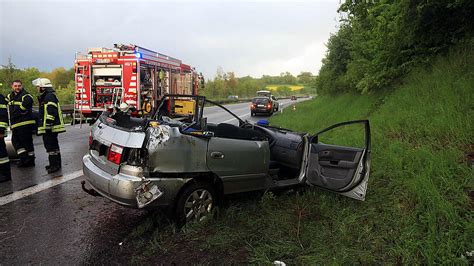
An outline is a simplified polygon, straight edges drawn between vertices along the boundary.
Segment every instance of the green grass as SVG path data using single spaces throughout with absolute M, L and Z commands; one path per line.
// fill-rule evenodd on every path
M 198 258 L 194 263 L 210 263 L 215 262 L 269 264 L 278 259 L 290 264 L 445 264 L 472 264 L 474 260 L 465 254 L 474 250 L 473 199 L 468 197 L 474 188 L 474 173 L 465 158 L 466 153 L 474 151 L 474 50 L 470 47 L 461 47 L 434 63 L 431 69 L 417 69 L 408 76 L 396 90 L 378 95 L 342 95 L 335 97 L 326 96 L 298 104 L 296 111 L 287 111 L 271 119 L 271 124 L 303 132 L 316 132 L 332 124 L 353 119 L 370 119 L 372 134 L 372 169 L 366 201 L 360 202 L 315 188 L 309 188 L 303 191 L 275 196 L 269 192 L 262 197 L 245 195 L 231 198 L 227 207 L 221 209 L 218 218 L 201 225 L 190 225 L 179 231 L 169 222 L 153 222 L 157 217 L 149 217 L 131 236 L 139 252 L 131 261 L 136 262 L 143 258 L 169 257 L 177 254 L 183 248 Z M 341 135 L 332 136 L 332 140 L 346 142 L 358 139 L 345 130 Z

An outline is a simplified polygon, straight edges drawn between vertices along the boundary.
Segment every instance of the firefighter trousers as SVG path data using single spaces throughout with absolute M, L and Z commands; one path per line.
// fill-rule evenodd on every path
M 0 137 L 0 182 L 4 182 L 10 180 L 11 180 L 11 175 L 10 164 L 8 155 L 5 142 L 3 137 Z
M 51 132 L 51 130 L 45 130 L 47 131 L 43 134 L 43 138 L 44 146 L 45 148 L 48 153 L 49 163 L 50 163 L 49 167 L 61 168 L 61 158 L 59 145 L 58 138 L 58 133 Z
M 12 129 L 12 143 L 17 153 L 20 158 L 20 163 L 25 164 L 29 164 L 34 163 L 34 157 L 35 159 L 33 140 L 34 125 L 25 125 Z

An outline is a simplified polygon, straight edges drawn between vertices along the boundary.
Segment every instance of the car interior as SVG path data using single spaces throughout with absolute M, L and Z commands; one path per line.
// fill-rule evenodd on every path
M 192 115 L 185 115 L 173 114 L 167 105 L 162 105 L 161 109 L 156 118 L 159 118 L 160 123 L 175 127 L 179 127 L 182 133 L 209 132 L 213 132 L 210 136 L 214 137 L 244 140 L 262 141 L 268 140 L 270 149 L 270 158 L 269 171 L 273 178 L 279 180 L 296 178 L 299 175 L 302 161 L 304 144 L 303 138 L 304 134 L 298 133 L 285 129 L 262 125 L 251 124 L 245 121 L 240 121 L 240 126 L 224 123 L 215 124 L 206 122 L 206 118 L 199 119 Z M 129 115 L 118 112 L 111 116 L 115 121 L 115 125 L 124 128 L 128 129 L 140 127 L 145 128 L 149 120 L 141 118 L 134 118 Z

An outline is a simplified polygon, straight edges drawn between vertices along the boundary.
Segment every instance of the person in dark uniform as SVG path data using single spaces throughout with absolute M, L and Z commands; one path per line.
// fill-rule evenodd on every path
M 37 87 L 39 94 L 38 98 L 39 104 L 39 117 L 38 134 L 42 135 L 45 149 L 48 153 L 49 164 L 46 168 L 49 174 L 59 171 L 61 168 L 61 157 L 58 139 L 58 133 L 65 132 L 65 128 L 60 105 L 58 99 L 54 93 L 55 92 L 49 79 L 43 78 L 39 78 L 32 81 L 32 84 Z
M 10 116 L 10 126 L 12 130 L 12 143 L 20 159 L 18 167 L 30 167 L 35 165 L 35 158 L 33 142 L 33 134 L 36 124 L 32 111 L 33 101 L 33 97 L 22 87 L 22 83 L 19 79 L 12 82 L 12 92 L 7 97 Z
M 8 124 L 8 119 L 7 102 L 4 96 L 0 93 L 0 182 L 5 182 L 11 180 L 11 175 L 10 164 L 8 155 L 4 138 L 6 137 L 6 135 Z

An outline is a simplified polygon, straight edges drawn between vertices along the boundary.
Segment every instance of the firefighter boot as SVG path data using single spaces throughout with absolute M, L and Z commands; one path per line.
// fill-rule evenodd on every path
M 26 167 L 24 166 L 28 160 L 28 156 L 26 152 L 24 152 L 19 154 L 19 160 L 17 164 L 18 167 Z
M 50 174 L 59 171 L 61 168 L 61 159 L 60 154 L 56 154 L 58 155 L 49 155 L 49 160 L 50 164 L 48 169 L 47 170 L 48 174 Z
M 23 168 L 36 166 L 35 165 L 35 156 L 33 155 L 29 155 L 25 153 L 22 153 L 20 157 L 20 161 L 18 165 L 19 168 Z
M 57 155 L 59 159 L 58 160 L 59 164 L 58 162 L 59 168 L 61 168 L 61 159 L 60 154 L 59 152 L 55 153 L 57 152 L 53 152 L 51 153 L 50 153 L 48 157 L 49 161 L 49 165 L 46 165 L 45 168 L 47 170 L 49 170 L 53 164 L 53 163 L 55 159 L 54 159 L 55 157 L 53 156 Z
M 6 182 L 10 180 L 11 180 L 11 176 L 10 163 L 8 162 L 6 163 L 0 164 L 0 183 L 2 182 Z

